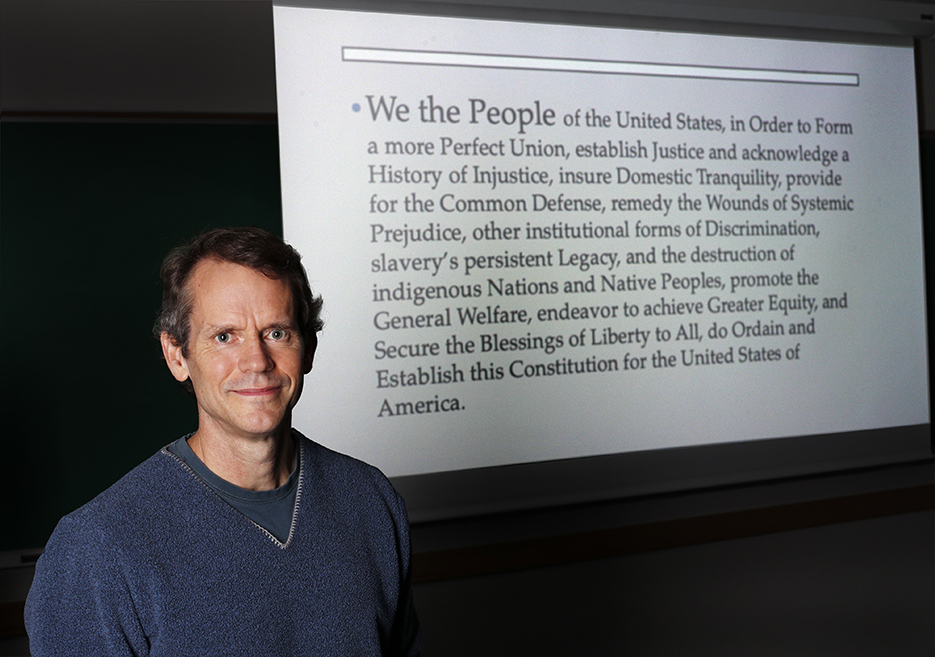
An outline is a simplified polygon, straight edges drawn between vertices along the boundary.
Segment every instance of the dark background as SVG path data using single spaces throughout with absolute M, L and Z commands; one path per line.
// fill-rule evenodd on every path
M 2 124 L 0 278 L 0 336 L 6 346 L 0 355 L 3 457 L 0 461 L 0 496 L 3 500 L 3 526 L 16 530 L 0 532 L 0 551 L 43 547 L 59 517 L 83 504 L 159 448 L 196 427 L 195 406 L 167 370 L 151 328 L 161 299 L 158 271 L 167 251 L 208 228 L 227 225 L 255 225 L 282 234 L 277 131 L 276 125 L 47 122 L 11 122 Z

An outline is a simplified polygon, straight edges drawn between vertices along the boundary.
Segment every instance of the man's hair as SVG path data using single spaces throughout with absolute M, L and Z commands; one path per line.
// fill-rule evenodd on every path
M 165 331 L 175 344 L 181 346 L 183 356 L 187 357 L 193 299 L 189 283 L 193 271 L 200 261 L 211 259 L 241 265 L 259 272 L 271 279 L 286 281 L 291 291 L 298 325 L 306 350 L 314 349 L 317 344 L 317 334 L 324 324 L 320 317 L 322 299 L 313 295 L 299 253 L 279 237 L 257 227 L 232 227 L 211 230 L 198 236 L 190 243 L 172 250 L 164 260 L 160 273 L 163 290 L 162 303 L 154 327 L 154 333 L 157 338 Z

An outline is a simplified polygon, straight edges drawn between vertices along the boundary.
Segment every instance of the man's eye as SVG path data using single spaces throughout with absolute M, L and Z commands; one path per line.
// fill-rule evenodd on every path
M 286 338 L 286 332 L 281 329 L 274 329 L 270 331 L 270 335 L 271 339 L 276 340 L 280 340 Z
M 231 337 L 229 333 L 222 333 L 218 335 L 217 335 L 215 339 L 219 342 L 222 343 L 227 343 L 229 342 Z

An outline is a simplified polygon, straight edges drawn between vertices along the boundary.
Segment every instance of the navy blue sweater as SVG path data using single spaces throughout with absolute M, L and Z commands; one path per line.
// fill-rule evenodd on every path
M 419 631 L 411 596 L 408 524 L 403 501 L 377 469 L 311 442 L 295 432 L 301 446 L 299 488 L 291 533 L 284 544 L 219 498 L 178 458 L 164 448 L 91 502 L 61 520 L 38 563 L 25 610 L 32 655 L 142 655 L 174 657 L 220 655 L 407 655 L 419 653 Z

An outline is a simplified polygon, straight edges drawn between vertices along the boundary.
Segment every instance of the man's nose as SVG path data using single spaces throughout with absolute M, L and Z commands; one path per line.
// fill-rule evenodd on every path
M 251 338 L 247 338 L 242 346 L 240 368 L 244 372 L 264 372 L 273 368 L 274 364 L 272 359 L 268 351 L 268 348 L 261 336 L 254 336 Z

